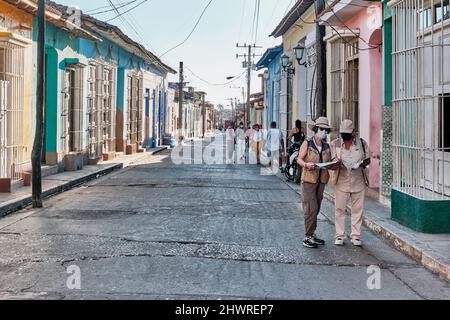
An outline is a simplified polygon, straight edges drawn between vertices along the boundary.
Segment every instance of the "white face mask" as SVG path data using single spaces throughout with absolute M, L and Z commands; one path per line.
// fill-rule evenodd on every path
M 327 132 L 324 130 L 320 131 L 320 129 L 316 134 L 317 137 L 323 140 L 326 140 L 327 138 Z

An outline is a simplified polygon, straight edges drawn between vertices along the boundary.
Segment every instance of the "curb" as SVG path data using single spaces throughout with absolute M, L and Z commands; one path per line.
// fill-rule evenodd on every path
M 116 170 L 119 170 L 123 168 L 123 164 L 119 163 L 99 170 L 85 176 L 83 176 L 67 182 L 61 185 L 47 189 L 42 192 L 42 198 L 47 199 L 53 196 L 64 192 L 74 188 L 89 181 L 97 179 L 110 173 Z M 32 197 L 30 194 L 29 196 L 25 196 L 18 199 L 11 200 L 0 206 L 0 219 L 10 214 L 25 208 L 32 204 Z
M 155 155 L 164 151 L 168 149 L 168 147 L 166 146 L 162 147 L 158 147 L 160 148 L 151 152 L 148 152 L 152 155 Z
M 365 212 L 363 218 L 363 225 L 365 226 L 375 234 L 388 241 L 398 250 L 408 256 L 421 265 L 450 283 L 450 265 L 446 260 L 447 258 L 440 255 L 427 247 L 427 245 L 406 232 L 392 225 L 387 226 L 383 219 L 374 217 L 369 213 Z M 326 191 L 324 193 L 324 198 L 333 204 L 335 199 L 334 195 Z M 279 178 L 284 182 L 294 191 L 301 196 L 301 193 L 281 178 Z M 334 224 L 334 219 L 322 212 L 321 213 Z M 347 205 L 347 209 L 350 213 L 351 207 Z
M 372 231 L 372 232 L 393 244 L 396 249 L 402 252 L 432 272 L 438 275 L 450 283 L 450 265 L 445 261 L 445 257 L 440 256 L 440 255 L 427 247 L 427 245 L 406 232 L 392 225 L 389 225 L 381 219 L 374 217 L 369 213 L 365 212 L 363 219 L 363 225 Z M 333 194 L 325 191 L 324 193 L 324 197 L 333 204 L 335 198 Z M 352 207 L 347 206 L 348 213 Z

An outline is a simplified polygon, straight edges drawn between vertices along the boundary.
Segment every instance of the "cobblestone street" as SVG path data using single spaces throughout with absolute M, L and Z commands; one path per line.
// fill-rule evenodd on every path
M 450 299 L 450 289 L 448 283 L 434 275 L 367 230 L 363 234 L 364 248 L 355 248 L 348 242 L 344 247 L 333 246 L 334 226 L 323 214 L 319 219 L 318 234 L 326 240 L 326 245 L 317 249 L 307 249 L 302 246 L 303 234 L 303 216 L 299 197 L 280 177 L 261 175 L 261 167 L 249 165 L 175 165 L 171 160 L 169 150 L 159 155 L 147 157 L 143 162 L 119 171 L 47 200 L 43 210 L 28 209 L 0 219 L 0 299 L 28 298 L 43 299 L 137 299 L 254 299 Z M 368 290 L 368 268 L 371 264 L 381 267 L 381 289 Z M 70 290 L 67 286 L 67 268 L 73 265 L 80 267 L 81 289 Z M 333 206 L 325 200 L 322 210 L 332 212 Z

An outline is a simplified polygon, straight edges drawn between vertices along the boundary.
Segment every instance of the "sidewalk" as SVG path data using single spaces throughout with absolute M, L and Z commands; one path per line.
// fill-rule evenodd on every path
M 67 172 L 63 172 L 50 175 L 42 178 L 42 195 L 44 199 L 65 191 L 69 190 L 79 185 L 95 179 L 97 179 L 112 172 L 140 162 L 149 156 L 156 154 L 168 148 L 166 147 L 157 147 L 149 150 L 143 153 L 138 153 L 131 155 L 121 155 L 112 160 L 103 162 L 97 165 L 85 165 L 82 170 Z M 32 201 L 31 191 L 31 187 L 27 187 L 23 186 L 18 188 L 12 193 L 0 193 L 0 218 L 31 205 Z
M 389 207 L 369 197 L 366 197 L 365 211 L 363 223 L 371 231 L 392 243 L 396 248 L 410 257 L 428 269 L 450 282 L 450 234 L 440 234 L 440 235 L 420 233 L 403 226 L 390 219 L 391 213 Z M 300 185 L 290 182 L 280 173 L 277 176 L 282 180 L 301 196 Z M 325 199 L 334 204 L 334 193 L 333 189 L 327 186 L 324 195 Z M 334 212 L 323 210 L 320 212 L 329 220 L 334 224 Z M 349 206 L 346 210 L 351 210 Z

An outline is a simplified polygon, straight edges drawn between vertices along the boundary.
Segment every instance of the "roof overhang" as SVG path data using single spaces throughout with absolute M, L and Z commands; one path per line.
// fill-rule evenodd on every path
M 333 30 L 323 38 L 324 41 L 329 42 L 333 42 L 354 38 L 360 35 L 360 30 L 356 29 L 335 29 L 337 30 Z
M 342 23 L 352 18 L 356 15 L 369 7 L 375 3 L 381 1 L 351 0 L 335 0 L 327 5 L 324 11 L 318 17 L 322 22 L 319 24 L 324 25 L 328 24 L 335 25 L 342 25 Z
M 50 1 L 46 1 L 46 8 L 45 17 L 47 21 L 64 30 L 70 33 L 80 37 L 95 41 L 100 41 L 102 40 L 89 32 L 78 25 L 74 23 L 66 17 L 66 13 L 59 10 L 56 6 L 56 4 Z M 38 12 L 38 7 L 37 0 L 4 0 L 7 2 L 22 10 L 35 16 L 37 16 Z
M 21 47 L 25 47 L 31 45 L 32 45 L 32 41 L 29 39 L 14 33 L 6 31 L 0 31 L 0 42 L 5 43 L 12 44 L 10 45 Z
M 282 46 L 278 46 L 276 47 L 267 49 L 263 56 L 261 58 L 256 65 L 257 70 L 260 70 L 268 67 L 270 64 L 276 57 L 278 55 L 283 51 L 283 47 Z
M 287 14 L 281 21 L 275 30 L 269 35 L 277 38 L 281 36 L 286 33 L 309 8 L 314 4 L 314 0 L 298 0 Z
M 132 53 L 141 58 L 148 63 L 153 65 L 167 73 L 177 74 L 177 72 L 173 69 L 164 63 L 157 57 L 143 46 L 130 38 L 121 31 L 118 27 L 96 19 L 88 15 L 83 14 L 82 19 L 84 27 L 92 31 L 124 48 L 128 51 Z

